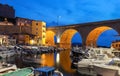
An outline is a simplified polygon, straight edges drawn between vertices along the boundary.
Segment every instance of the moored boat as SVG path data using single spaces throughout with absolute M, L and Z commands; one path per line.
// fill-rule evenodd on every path
M 25 67 L 27 68 L 17 69 L 16 71 L 8 73 L 3 74 L 2 76 L 34 76 L 34 73 L 32 72 L 34 72 L 32 67 Z
M 110 62 L 108 63 L 110 64 L 100 64 L 98 65 L 99 64 L 94 64 L 94 66 L 93 66 L 95 71 L 97 75 L 106 76 L 120 76 L 120 59 L 119 58 L 117 59 L 118 60 L 114 59 Z
M 4 74 L 5 73 L 11 72 L 17 70 L 17 66 L 14 64 L 2 63 L 0 63 L 0 75 Z
M 38 68 L 34 69 L 34 76 L 63 76 L 63 74 L 59 71 L 54 69 L 56 68 L 52 67 L 45 66 L 45 67 Z
M 82 74 L 92 75 L 93 76 L 97 74 L 95 73 L 93 65 L 95 64 L 99 64 L 97 65 L 101 64 L 105 64 L 109 63 L 112 58 L 112 49 L 102 48 L 90 48 L 88 52 L 87 53 L 89 54 L 87 58 L 84 58 L 77 62 L 74 62 L 73 64 L 77 69 L 78 72 Z
M 3 58 L 7 58 L 12 56 L 16 54 L 15 53 L 14 49 L 8 49 L 8 48 L 4 46 L 0 46 L 0 56 Z
M 26 63 L 31 63 L 40 64 L 41 63 L 41 59 L 39 58 L 22 58 L 22 61 Z

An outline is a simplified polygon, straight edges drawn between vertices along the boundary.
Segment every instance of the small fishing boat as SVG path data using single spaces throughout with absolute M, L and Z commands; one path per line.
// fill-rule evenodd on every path
M 34 76 L 63 76 L 63 74 L 59 71 L 54 69 L 56 68 L 52 67 L 45 66 L 45 67 L 38 68 L 34 69 Z

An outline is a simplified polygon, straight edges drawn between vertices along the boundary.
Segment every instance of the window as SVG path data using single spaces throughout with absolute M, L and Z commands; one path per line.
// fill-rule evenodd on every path
M 38 32 L 35 33 L 38 34 Z
M 111 45 L 114 47 L 114 44 Z
M 45 35 L 43 35 L 43 38 L 45 38 Z
M 116 47 L 118 47 L 118 44 L 116 44 Z
M 38 23 L 35 24 L 38 25 Z
M 45 28 L 45 25 L 42 26 Z
M 44 29 L 43 32 L 46 32 Z

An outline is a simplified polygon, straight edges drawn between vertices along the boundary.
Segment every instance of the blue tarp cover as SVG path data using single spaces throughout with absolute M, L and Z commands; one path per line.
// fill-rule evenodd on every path
M 35 71 L 42 72 L 47 72 L 54 71 L 56 69 L 53 67 L 49 67 L 45 66 L 47 67 L 36 68 Z

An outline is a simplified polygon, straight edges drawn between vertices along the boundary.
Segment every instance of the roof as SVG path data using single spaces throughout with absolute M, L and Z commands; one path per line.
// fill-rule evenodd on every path
M 53 67 L 49 67 L 45 66 L 47 67 L 36 68 L 35 71 L 42 72 L 49 72 L 55 70 L 55 68 Z

